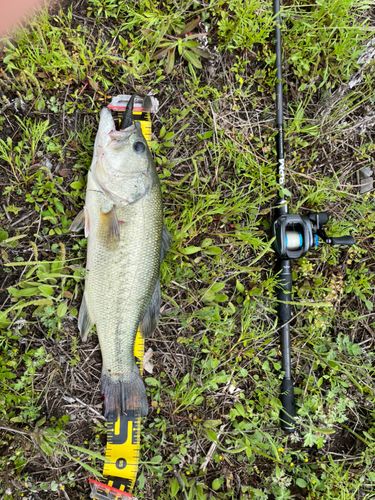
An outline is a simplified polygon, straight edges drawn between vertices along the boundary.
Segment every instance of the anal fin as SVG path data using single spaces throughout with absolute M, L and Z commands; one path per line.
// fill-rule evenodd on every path
M 161 293 L 160 280 L 158 277 L 153 294 L 149 303 L 146 311 L 139 325 L 139 329 L 141 334 L 143 338 L 150 337 L 156 328 L 159 319 L 161 299 Z
M 155 287 L 153 294 L 149 303 L 146 311 L 139 325 L 140 332 L 143 338 L 150 337 L 156 328 L 159 318 L 160 313 L 161 295 L 160 278 L 158 278 Z M 163 224 L 162 235 L 161 247 L 160 256 L 160 264 L 165 257 L 165 256 L 171 244 L 172 238 L 169 232 Z
M 166 225 L 163 225 L 162 234 L 161 248 L 160 263 L 165 257 L 167 252 L 171 245 L 172 237 L 171 235 L 165 226 Z
M 79 313 L 78 322 L 78 326 L 81 336 L 83 342 L 86 342 L 89 333 L 91 329 L 94 325 L 94 321 L 90 318 L 89 312 L 87 306 L 86 299 L 86 295 L 84 294 Z

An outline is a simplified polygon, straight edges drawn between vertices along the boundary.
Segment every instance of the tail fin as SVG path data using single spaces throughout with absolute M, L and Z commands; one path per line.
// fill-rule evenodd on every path
M 136 364 L 134 364 L 134 370 L 125 378 L 120 379 L 113 377 L 107 373 L 102 372 L 101 383 L 101 392 L 104 402 L 104 415 L 107 420 L 109 415 L 115 413 L 120 413 L 120 416 L 125 414 L 129 410 L 140 410 L 141 416 L 147 416 L 148 412 L 148 402 L 145 387 Z

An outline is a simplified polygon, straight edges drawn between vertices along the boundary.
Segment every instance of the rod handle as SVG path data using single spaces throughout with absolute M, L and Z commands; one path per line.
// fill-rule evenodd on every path
M 282 429 L 287 433 L 291 433 L 295 431 L 295 416 L 296 416 L 294 395 L 293 380 L 289 378 L 284 378 L 282 382 L 280 399 L 282 404 L 282 408 L 280 412 L 280 424 Z
M 327 238 L 331 241 L 326 241 L 331 245 L 341 245 L 352 246 L 354 243 L 354 238 L 351 236 L 343 236 L 341 237 L 331 237 Z
M 281 269 L 278 279 L 279 283 L 278 284 L 279 289 L 278 290 L 277 297 L 280 302 L 278 306 L 278 316 L 280 324 L 283 325 L 291 320 L 291 307 L 289 303 L 291 300 L 292 284 L 292 275 L 291 268 L 289 260 L 280 260 L 279 265 Z

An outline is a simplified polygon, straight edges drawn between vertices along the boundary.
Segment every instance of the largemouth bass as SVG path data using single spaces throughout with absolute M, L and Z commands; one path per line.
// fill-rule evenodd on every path
M 128 410 L 140 409 L 142 417 L 148 414 L 148 404 L 144 385 L 134 358 L 134 345 L 138 327 L 143 336 L 151 335 L 156 327 L 159 315 L 161 296 L 159 275 L 161 262 L 170 244 L 171 236 L 163 225 L 162 196 L 157 172 L 139 123 L 132 124 L 133 97 L 129 102 L 119 131 L 117 131 L 110 111 L 106 108 L 101 110 L 99 127 L 94 146 L 94 153 L 87 184 L 85 207 L 72 224 L 72 231 L 84 226 L 87 239 L 87 262 L 84 294 L 77 322 L 84 342 L 92 326 L 96 325 L 103 361 L 101 388 L 106 418 L 112 413 L 124 414 Z

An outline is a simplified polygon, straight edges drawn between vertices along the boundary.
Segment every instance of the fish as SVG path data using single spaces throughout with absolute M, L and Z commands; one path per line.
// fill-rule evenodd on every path
M 101 109 L 99 126 L 95 141 L 92 161 L 88 176 L 84 209 L 77 216 L 70 227 L 73 232 L 84 228 L 87 239 L 86 271 L 83 297 L 78 319 L 78 327 L 83 341 L 86 341 L 91 328 L 96 325 L 102 357 L 101 393 L 104 403 L 104 415 L 107 419 L 112 415 L 123 415 L 132 410 L 139 410 L 142 417 L 148 415 L 148 402 L 144 384 L 134 357 L 134 345 L 138 329 L 143 337 L 149 337 L 157 326 L 161 304 L 160 266 L 171 243 L 171 236 L 163 223 L 163 212 L 162 197 L 159 179 L 147 142 L 144 137 L 139 123 L 132 123 L 132 117 L 134 94 L 128 104 L 118 131 L 115 126 L 110 110 L 106 108 Z

